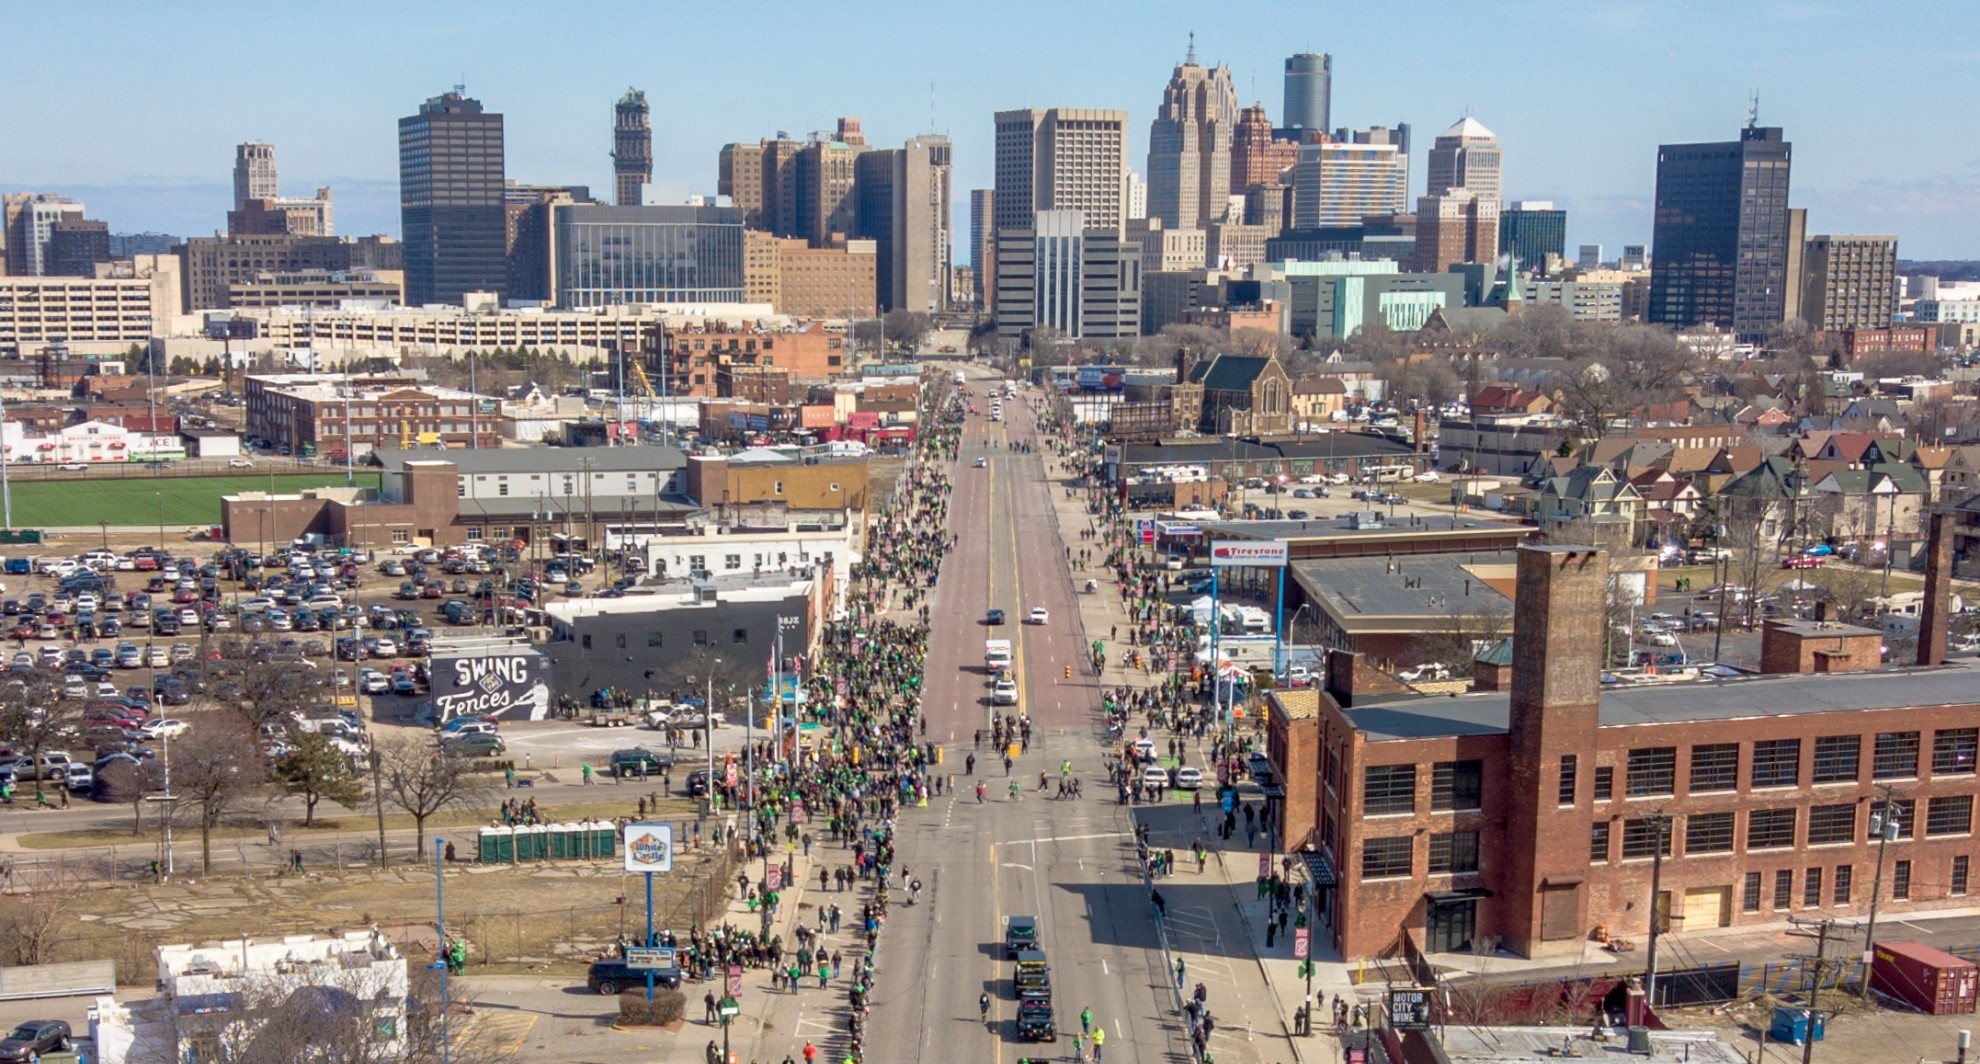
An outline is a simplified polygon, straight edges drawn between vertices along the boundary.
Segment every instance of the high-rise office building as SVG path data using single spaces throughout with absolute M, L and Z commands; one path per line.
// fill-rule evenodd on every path
M 1120 233 L 1128 216 L 1125 154 L 1127 114 L 1126 110 L 1053 108 L 1004 111 L 995 115 L 995 164 L 994 230 L 1029 230 L 1037 211 L 1078 210 L 1087 229 Z
M 951 264 L 950 202 L 951 146 L 946 136 L 924 135 L 909 139 L 903 148 L 868 151 L 858 157 L 856 168 L 860 234 L 877 243 L 878 297 L 884 310 L 901 309 L 935 313 L 948 308 L 948 276 Z
M 230 235 L 249 236 L 291 235 L 296 236 L 334 236 L 334 209 L 330 188 L 319 186 L 314 197 L 284 197 L 280 195 L 275 149 L 265 142 L 251 141 L 238 145 L 233 173 L 234 205 L 227 215 L 227 231 Z
M 1733 142 L 1662 145 L 1658 151 L 1648 321 L 1680 328 L 1709 323 L 1753 339 L 1783 320 L 1788 299 L 1790 145 L 1779 128 L 1748 125 Z
M 1896 236 L 1818 235 L 1807 238 L 1802 259 L 1800 316 L 1812 329 L 1828 331 L 1889 328 L 1893 317 L 1898 241 Z
M 1514 202 L 1500 213 L 1499 254 L 1515 258 L 1519 263 L 1544 272 L 1548 269 L 1549 256 L 1565 260 L 1565 210 L 1556 208 L 1551 201 L 1526 200 Z
M 1122 238 L 1114 230 L 1087 227 L 1083 213 L 1076 210 L 1038 211 L 1026 226 L 1001 230 L 998 235 L 994 305 L 995 326 L 1000 336 L 1018 338 L 1038 329 L 1050 329 L 1069 339 L 1121 339 L 1139 335 L 1141 312 L 1141 245 Z
M 1299 144 L 1299 157 L 1294 169 L 1294 213 L 1292 229 L 1309 229 L 1360 225 L 1367 216 L 1407 213 L 1407 159 L 1404 148 L 1398 143 L 1356 143 L 1332 141 Z
M 1457 188 L 1468 189 L 1483 198 L 1499 201 L 1501 197 L 1502 150 L 1495 135 L 1475 119 L 1467 116 L 1437 136 L 1428 155 L 1426 195 L 1436 195 Z
M 14 276 L 44 276 L 50 273 L 52 244 L 56 225 L 63 221 L 78 221 L 84 219 L 85 209 L 83 204 L 59 195 L 42 193 L 8 193 L 0 201 L 0 218 L 4 223 L 7 274 Z
M 1467 263 L 1492 263 L 1497 253 L 1499 203 L 1463 187 L 1418 198 L 1414 244 L 1414 270 L 1426 273 L 1443 273 L 1453 265 Z
M 993 226 L 995 193 L 993 189 L 975 189 L 970 192 L 971 252 L 970 262 L 975 299 L 979 308 L 987 306 L 985 299 L 986 291 L 994 287 L 994 233 Z
M 742 303 L 745 289 L 744 236 L 741 213 L 734 208 L 702 206 L 619 206 L 559 204 L 550 207 L 553 244 L 551 285 L 558 306 L 564 309 L 632 304 L 671 303 L 679 304 Z
M 233 174 L 234 210 L 244 210 L 251 199 L 275 199 L 280 195 L 274 147 L 264 142 L 250 141 L 238 145 Z
M 1276 136 L 1262 105 L 1255 104 L 1242 110 L 1232 136 L 1230 192 L 1246 193 L 1255 188 L 1280 186 L 1290 181 L 1288 171 L 1297 163 L 1298 147 L 1295 142 Z
M 1166 229 L 1200 229 L 1228 215 L 1233 130 L 1238 119 L 1238 105 L 1228 67 L 1206 68 L 1195 63 L 1193 44 L 1188 58 L 1174 69 L 1151 125 L 1148 155 L 1148 217 L 1160 220 Z
M 50 276 L 95 277 L 97 264 L 110 262 L 108 223 L 76 217 L 66 217 L 54 223 L 50 237 L 45 275 Z
M 1288 135 L 1286 139 L 1305 140 L 1305 133 L 1323 134 L 1330 128 L 1331 54 L 1302 53 L 1286 58 L 1284 66 L 1284 127 Z
M 868 150 L 858 118 L 842 117 L 833 136 L 814 135 L 797 154 L 795 173 L 796 213 L 794 231 L 785 235 L 800 236 L 810 241 L 814 247 L 829 247 L 834 240 L 856 235 L 858 227 L 858 201 L 855 194 L 858 158 Z
M 506 285 L 505 162 L 503 117 L 455 90 L 423 102 L 416 114 L 399 119 L 402 231 L 405 260 L 407 297 L 409 304 L 459 303 L 466 292 L 483 291 L 503 294 Z
M 612 156 L 614 166 L 616 203 L 621 206 L 635 206 L 641 204 L 641 187 L 652 180 L 652 137 L 649 106 L 643 90 L 629 88 L 616 104 L 614 110 L 614 138 Z
M 504 190 L 505 254 L 507 262 L 505 297 L 512 302 L 552 303 L 557 296 L 552 283 L 553 209 L 563 204 L 594 204 L 588 186 L 543 185 L 506 181 Z

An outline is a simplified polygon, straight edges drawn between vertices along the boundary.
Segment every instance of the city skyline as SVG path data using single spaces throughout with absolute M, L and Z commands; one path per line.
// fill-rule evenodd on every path
M 1392 23 L 1372 13 L 1331 13 L 1311 29 L 1245 35 L 1202 24 L 1196 9 L 1156 4 L 1125 20 L 1112 5 L 1048 13 L 1065 30 L 1042 38 L 1026 31 L 1043 5 L 938 12 L 900 4 L 867 4 L 864 21 L 885 32 L 846 33 L 844 15 L 775 4 L 750 5 L 735 17 L 774 16 L 789 38 L 840 42 L 779 63 L 780 79 L 724 78 L 713 26 L 668 25 L 659 13 L 627 12 L 607 37 L 587 18 L 548 22 L 522 6 L 476 6 L 472 21 L 443 5 L 385 36 L 359 2 L 351 19 L 314 27 L 308 47 L 282 58 L 295 88 L 246 94 L 255 77 L 155 81 L 157 58 L 213 40 L 234 8 L 118 13 L 119 31 L 93 43 L 99 77 L 71 79 L 57 51 L 23 51 L 0 79 L 16 100 L 62 93 L 64 121 L 37 121 L 31 107 L 0 117 L 0 187 L 72 195 L 119 232 L 207 233 L 224 228 L 235 145 L 257 139 L 277 146 L 289 187 L 333 187 L 342 233 L 399 233 L 394 120 L 457 82 L 509 121 L 507 173 L 521 181 L 612 187 L 612 105 L 630 83 L 710 86 L 675 94 L 653 128 L 670 149 L 655 160 L 655 179 L 714 193 L 717 150 L 737 137 L 829 129 L 837 115 L 859 115 L 875 144 L 935 131 L 953 139 L 957 190 L 990 187 L 994 112 L 1025 107 L 1117 108 L 1129 112 L 1127 160 L 1145 165 L 1151 104 L 1196 32 L 1198 62 L 1229 64 L 1241 106 L 1262 101 L 1274 123 L 1282 120 L 1283 61 L 1297 51 L 1333 56 L 1332 124 L 1351 127 L 1406 120 L 1420 130 L 1441 129 L 1469 113 L 1493 129 L 1507 148 L 1506 199 L 1551 199 L 1568 211 L 1569 245 L 1649 243 L 1658 144 L 1724 140 L 1745 123 L 1749 94 L 1759 93 L 1760 124 L 1784 128 L 1797 145 L 1794 200 L 1820 232 L 1898 234 L 1907 258 L 1980 257 L 1980 223 L 1967 206 L 1980 191 L 1980 163 L 1971 145 L 1938 133 L 1932 101 L 1968 98 L 1980 84 L 1971 48 L 1919 46 L 1911 27 L 1961 12 L 1953 3 L 1928 4 L 1902 23 L 1844 5 L 1781 1 L 1744 7 L 1618 3 L 1590 11 L 1530 2 L 1459 34 L 1424 33 L 1400 48 Z M 77 13 L 28 9 L 13 22 L 27 35 Z M 1902 151 L 1862 151 L 1866 133 L 1905 141 Z M 517 62 L 528 55 L 585 54 L 582 65 Z M 642 52 L 658 33 L 679 48 L 674 58 Z M 909 41 L 970 41 L 946 57 Z M 1417 142 L 1410 173 L 1422 175 L 1428 137 Z M 1611 103 L 1619 120 L 1607 119 L 1590 101 Z M 1836 78 L 1838 66 L 1875 76 Z M 259 11 L 257 21 L 299 17 Z M 297 102 L 319 91 L 328 104 Z

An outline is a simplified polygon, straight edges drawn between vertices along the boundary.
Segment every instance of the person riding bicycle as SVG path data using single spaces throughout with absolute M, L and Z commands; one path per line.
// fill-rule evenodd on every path
M 984 993 L 979 996 L 979 1007 L 980 1015 L 986 1023 L 990 1006 L 990 999 L 987 993 Z

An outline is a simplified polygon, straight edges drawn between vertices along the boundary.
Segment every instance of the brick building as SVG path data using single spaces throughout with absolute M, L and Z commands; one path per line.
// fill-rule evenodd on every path
M 312 444 L 324 455 L 347 450 L 358 456 L 380 447 L 411 443 L 500 448 L 501 426 L 494 400 L 466 391 L 436 386 L 409 375 L 371 375 L 272 374 L 247 376 L 245 389 L 246 433 L 298 451 Z
M 814 322 L 787 329 L 771 329 L 748 323 L 733 325 L 722 322 L 710 322 L 683 329 L 654 330 L 652 370 L 666 374 L 669 395 L 709 398 L 735 397 L 733 372 L 743 367 L 776 367 L 786 371 L 790 380 L 827 381 L 844 373 L 843 331 Z
M 1891 800 L 1900 830 L 1882 866 L 1884 912 L 1963 907 L 1970 889 L 1980 670 L 1971 660 L 1942 666 L 1951 544 L 1939 535 L 1917 667 L 1877 670 L 1876 640 L 1845 626 L 1787 625 L 1769 633 L 1770 659 L 1808 671 L 1738 679 L 1604 687 L 1601 683 L 1602 626 L 1609 567 L 1604 552 L 1583 547 L 1518 547 L 1515 618 L 1506 689 L 1439 697 L 1395 693 L 1395 684 L 1352 661 L 1331 662 L 1326 692 L 1274 692 L 1268 715 L 1268 779 L 1284 787 L 1287 847 L 1308 850 L 1340 889 L 1322 892 L 1323 932 L 1347 959 L 1390 953 L 1406 934 L 1431 953 L 1499 945 L 1527 957 L 1573 953 L 1600 927 L 1635 940 L 1647 934 L 1652 908 L 1679 935 L 1799 917 L 1856 917 L 1867 909 L 1881 854 L 1867 822 Z M 1660 891 L 1651 899 L 1653 855 L 1662 847 Z

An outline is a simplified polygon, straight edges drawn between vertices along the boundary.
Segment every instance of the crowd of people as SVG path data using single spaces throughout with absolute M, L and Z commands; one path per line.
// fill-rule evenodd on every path
M 919 436 L 892 497 L 871 513 L 864 556 L 852 570 L 842 616 L 821 632 L 816 651 L 803 668 L 804 697 L 778 733 L 757 745 L 730 796 L 743 822 L 737 842 L 745 854 L 789 861 L 802 848 L 809 855 L 814 833 L 842 854 L 837 864 L 815 863 L 820 889 L 863 890 L 851 941 L 828 949 L 826 939 L 840 930 L 840 905 L 819 906 L 817 926 L 796 925 L 793 946 L 771 930 L 778 894 L 765 877 L 738 887 L 745 899 L 756 897 L 760 925 L 752 930 L 726 924 L 687 936 L 684 970 L 704 979 L 732 963 L 771 970 L 776 988 L 829 987 L 846 967 L 843 1050 L 828 1060 L 860 1062 L 890 890 L 911 890 L 917 882 L 896 860 L 897 820 L 945 790 L 932 745 L 917 741 L 927 730 L 919 708 L 929 629 L 926 604 L 953 543 L 946 530 L 951 464 L 960 445 L 962 410 L 954 390 L 933 379 L 925 389 Z M 779 882 L 790 883 L 791 864 L 785 864 Z

